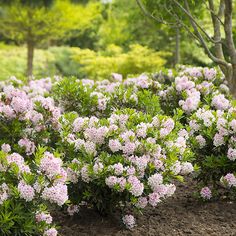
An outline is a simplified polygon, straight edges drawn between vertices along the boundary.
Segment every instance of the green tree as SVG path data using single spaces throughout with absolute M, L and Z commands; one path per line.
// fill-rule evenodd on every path
M 33 66 L 34 50 L 37 46 L 68 36 L 67 32 L 71 30 L 86 27 L 94 16 L 95 10 L 94 4 L 83 5 L 81 4 L 72 3 L 68 0 L 56 0 L 52 1 L 42 0 L 37 1 L 17 0 L 11 1 L 2 1 L 2 5 L 0 9 L 0 31 L 6 37 L 14 40 L 18 43 L 26 43 L 27 47 L 27 75 L 32 77 L 33 71 Z
M 105 49 L 108 44 L 115 44 L 122 47 L 127 50 L 128 50 L 130 44 L 140 44 L 156 50 L 157 51 L 164 51 L 171 52 L 173 56 L 168 56 L 168 65 L 171 66 L 181 63 L 195 63 L 199 65 L 206 65 L 207 56 L 204 55 L 203 50 L 199 49 L 195 44 L 191 44 L 191 48 L 189 51 L 189 37 L 183 29 L 179 25 L 175 24 L 170 26 L 169 24 L 163 24 L 152 19 L 152 17 L 143 17 L 143 14 L 140 10 L 135 0 L 114 0 L 104 4 L 104 13 L 103 15 L 104 19 L 99 29 L 98 34 L 99 35 L 98 48 Z M 148 4 L 150 5 L 144 5 L 151 10 L 156 8 L 156 1 L 154 0 Z M 199 12 L 197 17 L 202 17 Z M 166 18 L 169 15 L 165 14 Z M 208 59 L 207 63 L 209 63 Z
M 193 37 L 204 50 L 206 54 L 215 64 L 219 65 L 226 78 L 227 79 L 232 93 L 236 96 L 236 48 L 233 36 L 233 10 L 235 7 L 233 0 L 199 0 L 197 1 L 191 0 L 136 0 L 138 4 L 144 13 L 151 18 L 160 23 L 174 24 L 174 25 L 178 24 Z M 204 24 L 206 23 L 205 19 L 211 18 L 211 24 Z M 199 13 L 203 14 L 203 18 L 198 19 Z

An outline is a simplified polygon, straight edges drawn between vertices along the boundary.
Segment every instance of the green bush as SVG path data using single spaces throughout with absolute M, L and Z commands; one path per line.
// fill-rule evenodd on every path
M 115 45 L 109 45 L 106 50 L 97 52 L 89 49 L 81 49 L 77 47 L 52 47 L 48 50 L 40 49 L 35 49 L 34 65 L 34 69 L 33 73 L 36 78 L 43 77 L 52 76 L 56 74 L 66 76 L 75 76 L 79 78 L 84 78 L 86 77 L 96 79 L 100 79 L 107 78 L 113 72 L 118 72 L 124 76 L 131 74 L 140 74 L 144 72 L 153 72 L 157 71 L 164 66 L 166 62 L 165 58 L 169 54 L 164 52 L 157 52 L 151 49 L 138 44 L 130 45 L 130 50 L 126 52 L 121 48 Z M 0 80 L 5 80 L 11 76 L 15 76 L 18 78 L 23 78 L 26 70 L 27 53 L 25 47 L 9 46 L 0 43 Z
M 72 59 L 76 61 L 82 66 L 80 70 L 83 74 L 94 79 L 106 78 L 113 72 L 118 72 L 124 76 L 126 76 L 129 74 L 139 74 L 145 71 L 148 72 L 154 72 L 159 70 L 165 65 L 166 61 L 163 56 L 167 56 L 167 53 L 161 52 L 156 52 L 153 50 L 138 44 L 130 45 L 129 51 L 125 52 L 119 47 L 115 45 L 109 45 L 106 50 L 101 52 L 97 52 L 87 49 L 83 50 L 78 48 L 75 50 L 75 54 Z
M 27 53 L 25 47 L 7 46 L 3 44 L 0 44 L 0 80 L 5 80 L 7 79 L 11 76 L 15 76 L 20 79 L 24 77 L 26 69 L 26 63 L 27 59 L 26 57 Z M 55 61 L 54 55 L 49 51 L 44 50 L 40 49 L 35 50 L 34 67 L 34 76 L 39 77 L 49 76 L 54 74 L 56 73 L 56 69 L 54 61 Z

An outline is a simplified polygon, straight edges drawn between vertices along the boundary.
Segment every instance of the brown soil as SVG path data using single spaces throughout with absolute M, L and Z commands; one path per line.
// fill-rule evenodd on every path
M 230 236 L 236 235 L 236 203 L 228 201 L 220 201 L 203 203 L 192 197 L 193 185 L 191 182 L 186 186 L 182 184 L 178 187 L 176 194 L 155 208 L 149 208 L 145 210 L 143 215 L 137 215 L 137 226 L 131 231 L 123 229 L 118 216 L 108 217 L 102 217 L 97 213 L 91 209 L 82 210 L 78 217 L 69 217 L 65 215 L 58 216 L 58 223 L 62 226 L 59 233 L 63 236 L 140 236 L 158 236 L 199 235 Z

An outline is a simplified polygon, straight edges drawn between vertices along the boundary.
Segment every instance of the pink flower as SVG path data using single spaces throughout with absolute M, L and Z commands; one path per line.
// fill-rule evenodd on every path
M 222 94 L 218 94 L 220 95 L 216 95 L 212 98 L 212 102 L 211 105 L 217 109 L 220 110 L 225 110 L 227 109 L 231 106 L 229 100 L 225 98 L 226 97 Z
M 81 177 L 84 182 L 89 183 L 91 179 L 89 175 L 88 165 L 84 165 L 81 170 Z
M 137 207 L 142 209 L 146 207 L 148 203 L 148 201 L 146 197 L 140 197 L 139 196 L 138 201 L 135 205 Z
M 43 190 L 42 194 L 42 198 L 51 202 L 51 203 L 55 203 L 60 206 L 62 206 L 68 199 L 68 197 L 67 186 L 62 184 L 58 184 L 56 185 L 51 187 L 47 187 Z
M 203 73 L 206 79 L 209 80 L 213 80 L 215 78 L 216 74 L 216 70 L 213 68 L 204 68 L 203 71 Z
M 1 148 L 3 152 L 8 153 L 11 151 L 11 146 L 9 144 L 5 144 L 5 143 L 1 145 Z
M 99 110 L 103 111 L 106 110 L 107 104 L 108 99 L 106 98 L 98 98 L 98 107 L 97 105 L 98 109 Z
M 229 125 L 234 132 L 236 132 L 236 121 L 234 118 L 229 124 Z
M 122 220 L 124 224 L 128 229 L 132 229 L 135 225 L 135 219 L 133 215 L 125 215 L 122 219 Z
M 181 168 L 181 174 L 185 175 L 190 173 L 194 171 L 193 165 L 189 162 L 183 162 Z
M 43 236 L 57 236 L 58 233 L 56 229 L 55 228 L 51 228 L 45 231 Z
M 228 187 L 235 187 L 236 185 L 236 177 L 233 175 L 235 174 L 229 173 L 223 177 L 221 177 L 220 181 L 224 184 L 222 185 L 226 185 Z
M 51 224 L 52 222 L 52 218 L 50 214 L 46 214 L 42 212 L 43 213 L 37 213 L 35 217 L 36 217 L 36 222 L 42 222 L 43 221 L 47 223 L 47 224 Z
M 7 118 L 12 119 L 16 117 L 16 115 L 13 109 L 8 105 L 5 105 L 1 107 L 1 111 Z
M 227 157 L 232 161 L 234 161 L 236 158 L 236 149 L 229 148 L 227 153 Z
M 150 186 L 153 191 L 155 191 L 158 186 L 159 185 L 163 183 L 163 176 L 160 174 L 157 173 L 153 175 L 148 178 L 148 185 Z
M 129 182 L 131 186 L 129 190 L 133 195 L 137 197 L 142 195 L 144 188 L 143 182 L 142 184 L 139 179 L 135 176 L 129 176 L 128 179 L 128 184 Z
M 3 202 L 9 198 L 10 196 L 10 190 L 6 183 L 4 183 L 0 185 L 0 205 L 4 203 Z
M 34 142 L 33 142 L 26 138 L 22 139 L 21 138 L 18 142 L 18 143 L 20 147 L 24 147 L 27 154 L 28 155 L 30 155 L 34 153 L 36 147 L 35 146 Z
M 97 174 L 103 170 L 104 166 L 101 162 L 96 162 L 93 167 L 93 170 L 95 174 Z
M 203 187 L 200 192 L 200 194 L 203 199 L 207 199 L 207 200 L 211 199 L 212 195 L 212 193 L 210 189 L 208 188 L 210 187 Z
M 161 202 L 159 194 L 155 192 L 151 193 L 149 195 L 149 204 L 154 207 L 156 207 L 159 202 Z
M 214 146 L 218 147 L 219 146 L 223 145 L 225 143 L 224 138 L 223 136 L 218 133 L 216 133 L 214 137 L 213 142 Z
M 117 73 L 112 73 L 112 77 L 114 80 L 115 81 L 122 82 L 122 75 Z
M 35 191 L 33 187 L 29 185 L 28 185 L 22 181 L 18 184 L 18 190 L 20 194 L 20 197 L 24 199 L 24 200 L 28 202 L 28 201 L 32 201 L 35 195 Z
M 79 206 L 77 205 L 70 205 L 67 209 L 68 214 L 71 216 L 75 215 L 74 214 L 79 212 Z
M 206 140 L 205 139 L 202 135 L 198 135 L 197 137 L 196 135 L 196 140 L 198 143 L 200 148 L 203 148 L 206 144 Z
M 124 168 L 122 164 L 120 163 L 116 163 L 118 164 L 114 164 L 112 167 L 114 171 L 115 174 L 118 175 L 122 175 L 122 174 L 124 170 Z
M 96 148 L 96 144 L 90 141 L 88 141 L 84 143 L 84 147 L 86 152 L 90 155 L 91 155 L 95 156 L 97 153 Z
M 48 152 L 45 152 L 44 157 L 41 159 L 39 169 L 43 172 L 50 178 L 54 177 L 61 174 L 62 170 L 61 165 L 62 167 L 62 160 L 59 158 L 55 158 L 54 155 Z
M 72 131 L 76 132 L 80 132 L 84 126 L 85 120 L 84 118 L 80 117 L 79 117 L 75 119 L 73 123 L 74 130 Z
M 109 147 L 113 153 L 116 152 L 117 152 L 122 149 L 122 146 L 120 142 L 118 141 L 120 140 L 114 139 L 110 139 L 109 142 Z
M 122 149 L 124 154 L 129 155 L 133 154 L 136 148 L 136 147 L 135 143 L 131 142 L 126 142 Z
M 117 183 L 118 179 L 116 176 L 110 176 L 106 178 L 105 181 L 106 185 L 110 188 L 113 188 L 116 183 Z
M 19 166 L 23 165 L 24 163 L 24 159 L 20 154 L 16 153 L 12 153 L 11 155 L 7 156 L 7 160 L 9 164 L 14 163 L 18 165 Z
M 21 113 L 26 112 L 31 109 L 32 105 L 29 99 L 26 98 L 28 97 L 21 98 L 23 97 L 13 97 L 11 103 L 11 105 L 13 109 L 16 113 Z

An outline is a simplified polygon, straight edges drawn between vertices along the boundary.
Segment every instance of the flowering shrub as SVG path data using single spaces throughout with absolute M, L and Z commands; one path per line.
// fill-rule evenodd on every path
M 78 213 L 80 205 L 87 204 L 105 214 L 118 209 L 123 213 L 122 221 L 129 230 L 136 225 L 133 213 L 149 206 L 153 207 L 173 194 L 176 188 L 173 180 L 182 180 L 183 176 L 197 170 L 195 174 L 201 184 L 200 197 L 206 201 L 223 192 L 233 192 L 236 186 L 236 134 L 236 109 L 222 77 L 215 69 L 203 68 L 189 68 L 183 67 L 179 71 L 149 75 L 143 74 L 137 77 L 124 79 L 118 74 L 112 74 L 111 80 L 95 81 L 87 79 L 78 80 L 74 78 L 54 78 L 55 82 L 48 78 L 32 81 L 26 84 L 12 77 L 9 83 L 0 83 L 0 211 L 5 213 L 0 216 L 0 234 L 9 235 L 57 235 L 57 231 L 53 223 L 48 204 L 61 206 L 69 202 L 67 209 L 69 216 Z M 61 153 L 63 160 L 57 153 Z
M 151 80 L 147 75 L 140 75 L 139 77 L 122 80 L 122 76 L 118 74 L 113 74 L 113 79 L 111 82 L 107 80 L 94 82 L 93 80 L 86 79 L 78 80 L 75 78 L 65 78 L 56 83 L 53 90 L 53 95 L 63 108 L 67 111 L 75 111 L 82 116 L 90 116 L 94 115 L 98 117 L 107 117 L 115 110 L 125 108 L 133 108 L 154 115 L 161 112 L 159 102 L 159 98 L 155 92 L 161 85 L 156 81 Z
M 93 116 L 91 118 L 78 116 L 74 113 L 65 114 L 62 120 L 62 144 L 58 144 L 64 148 L 61 150 L 69 161 L 67 171 L 68 179 L 71 183 L 69 187 L 70 200 L 75 206 L 84 201 L 94 206 L 101 212 L 109 212 L 115 209 L 134 208 L 141 210 L 148 205 L 154 207 L 160 202 L 174 193 L 176 186 L 170 181 L 174 179 L 182 179 L 181 175 L 189 174 L 193 171 L 193 167 L 189 161 L 192 155 L 186 143 L 188 136 L 186 130 L 182 129 L 180 124 L 169 117 L 160 115 L 152 116 L 144 114 L 135 110 L 126 109 L 122 111 L 118 111 L 114 113 L 108 118 L 99 119 Z M 134 225 L 133 221 L 130 217 L 122 219 L 130 226 Z
M 35 161 L 28 165 L 23 156 L 17 153 L 6 153 L 5 147 L 0 153 L 0 213 L 0 235 L 42 235 L 49 236 L 58 234 L 52 223 L 52 218 L 47 208 L 48 203 L 54 203 L 60 206 L 66 202 L 68 198 L 67 191 L 67 186 L 65 185 L 66 173 L 63 167 L 62 162 L 57 153 L 53 154 L 45 151 L 45 149 L 41 148 L 35 153 Z M 49 232 L 55 232 L 53 234 Z
M 209 105 L 212 109 L 227 110 L 231 105 L 228 99 L 230 96 L 228 87 L 224 83 L 224 78 L 220 72 L 213 68 L 195 68 L 197 67 L 190 68 L 182 67 L 174 79 L 172 76 L 173 83 L 169 84 L 165 84 L 159 92 L 162 108 L 166 114 L 173 115 L 173 111 L 177 108 L 181 108 L 185 113 L 187 115 L 191 114 L 204 105 Z
M 51 84 L 50 79 L 42 79 L 44 80 L 31 81 L 28 86 L 18 88 L 11 85 L 5 85 L 0 94 L 0 145 L 10 145 L 9 150 L 15 151 L 29 156 L 33 154 L 37 145 L 47 145 L 53 147 L 57 136 L 59 126 L 58 120 L 60 116 L 60 109 L 54 105 L 54 102 L 52 98 L 43 96 L 50 90 Z
M 190 139 L 194 153 L 196 154 L 196 162 L 199 166 L 200 170 L 197 177 L 201 182 L 204 185 L 211 187 L 211 189 L 207 188 L 202 189 L 201 194 L 203 198 L 211 198 L 211 191 L 219 190 L 219 188 L 223 186 L 229 188 L 236 186 L 236 179 L 234 175 L 236 168 L 235 159 L 236 161 L 236 141 L 235 137 L 236 127 L 236 112 L 235 108 L 231 108 L 227 111 L 217 110 L 212 110 L 207 107 L 197 109 L 199 110 L 190 117 L 189 126 Z

